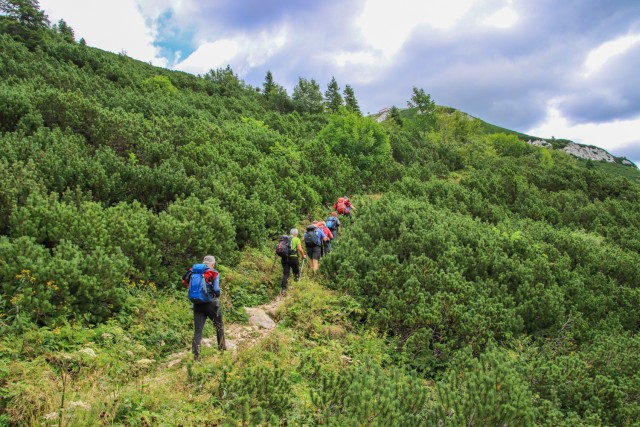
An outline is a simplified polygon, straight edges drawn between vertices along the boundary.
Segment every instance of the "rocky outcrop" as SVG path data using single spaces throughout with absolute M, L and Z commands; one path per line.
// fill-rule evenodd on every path
M 622 165 L 636 167 L 634 163 L 626 159 L 617 159 L 612 155 L 603 149 L 597 147 L 578 144 L 573 142 L 570 142 L 561 150 L 576 157 L 583 159 L 595 161 L 605 161 L 611 163 L 620 162 Z M 553 145 L 549 142 L 541 139 L 536 140 L 528 140 L 527 143 L 534 146 L 547 148 L 548 149 L 553 149 Z
M 376 122 L 380 123 L 385 121 L 389 115 L 389 114 L 391 111 L 391 107 L 386 107 L 382 109 L 377 113 L 377 117 L 375 118 Z
M 528 140 L 527 142 L 528 144 L 540 147 L 548 148 L 549 149 L 553 149 L 552 144 L 544 140 Z
M 599 161 L 606 161 L 611 163 L 615 163 L 615 158 L 610 154 L 604 150 L 596 147 L 581 145 L 571 142 L 562 150 L 576 157 L 590 160 Z

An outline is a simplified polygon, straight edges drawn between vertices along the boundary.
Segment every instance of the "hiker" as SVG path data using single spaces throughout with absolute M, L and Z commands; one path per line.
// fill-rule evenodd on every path
M 340 215 L 346 216 L 350 218 L 352 218 L 351 210 L 354 209 L 353 206 L 349 200 L 347 196 L 344 196 L 338 199 L 338 200 L 333 206 Z
M 333 239 L 333 235 L 329 228 L 325 225 L 327 224 L 323 221 L 318 221 L 315 223 L 316 227 L 320 228 L 325 236 L 323 239 L 322 252 L 321 256 L 328 254 L 331 250 L 331 240 Z
M 341 224 L 337 216 L 338 216 L 337 212 L 333 211 L 330 216 L 325 223 L 331 232 L 333 236 L 333 240 L 337 238 L 338 236 L 338 230 Z
M 310 260 L 310 265 L 313 273 L 317 272 L 319 266 L 318 262 L 321 256 L 322 252 L 322 243 L 325 236 L 322 229 L 316 227 L 315 225 L 311 224 L 307 228 L 304 234 L 304 240 L 308 256 Z
M 301 240 L 299 237 L 299 232 L 297 228 L 292 228 L 289 236 L 281 236 L 276 249 L 276 253 L 281 256 L 281 262 L 283 269 L 283 273 L 281 289 L 281 294 L 284 295 L 288 287 L 288 280 L 290 275 L 290 271 L 293 270 L 294 277 L 294 281 L 299 281 L 301 273 L 299 267 L 299 258 L 306 259 L 307 257 L 302 247 Z M 281 244 L 285 246 L 284 250 L 280 250 L 279 248 Z
M 222 351 L 226 350 L 226 346 L 224 334 L 224 328 L 220 303 L 219 298 L 221 293 L 219 284 L 220 278 L 219 272 L 215 268 L 216 261 L 214 256 L 206 255 L 201 264 L 196 264 L 183 275 L 183 284 L 187 285 L 189 289 L 189 298 L 192 303 L 194 315 L 194 333 L 192 343 L 192 352 L 196 361 L 200 360 L 200 348 L 204 326 L 207 318 L 211 319 L 215 326 L 218 349 Z

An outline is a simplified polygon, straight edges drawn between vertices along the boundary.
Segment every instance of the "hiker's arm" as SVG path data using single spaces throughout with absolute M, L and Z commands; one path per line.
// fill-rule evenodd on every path
M 303 258 L 306 258 L 306 256 L 302 247 L 301 243 L 298 243 L 297 248 L 296 248 L 299 255 L 300 256 Z
M 215 272 L 213 286 L 213 290 L 216 297 L 219 297 L 221 293 L 219 284 L 220 278 L 220 276 L 218 272 Z
M 221 292 L 220 289 L 219 283 L 220 277 L 219 273 L 215 270 L 209 270 L 205 272 L 205 278 L 207 282 L 211 287 L 215 296 L 219 297 Z
M 192 273 L 191 268 L 182 276 L 182 282 L 184 286 L 189 287 L 189 283 L 191 278 Z

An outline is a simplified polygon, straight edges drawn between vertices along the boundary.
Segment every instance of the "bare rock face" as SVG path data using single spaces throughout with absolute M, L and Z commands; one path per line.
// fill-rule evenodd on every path
M 376 122 L 380 123 L 385 121 L 389 115 L 390 111 L 391 113 L 391 108 L 389 107 L 387 107 L 382 109 L 378 112 L 378 115 L 376 119 L 375 118 Z
M 570 143 L 562 150 L 577 157 L 597 161 L 606 161 L 612 163 L 616 162 L 613 156 L 604 150 L 596 147 L 585 146 L 573 143 Z
M 528 140 L 527 143 L 534 146 L 542 147 L 550 149 L 553 149 L 552 144 L 544 140 Z

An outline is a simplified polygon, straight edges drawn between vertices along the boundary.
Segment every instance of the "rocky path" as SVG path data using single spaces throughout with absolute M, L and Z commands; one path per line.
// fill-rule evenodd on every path
M 229 351 L 234 352 L 240 348 L 253 346 L 259 339 L 268 334 L 277 326 L 274 320 L 276 311 L 284 301 L 283 297 L 279 296 L 274 300 L 266 304 L 254 307 L 244 307 L 248 317 L 248 324 L 240 324 L 234 323 L 225 325 L 225 334 L 227 349 Z M 167 365 L 169 368 L 181 363 L 184 359 L 192 356 L 189 350 L 169 355 Z M 211 347 L 217 345 L 215 336 L 211 338 L 203 338 L 202 347 Z

